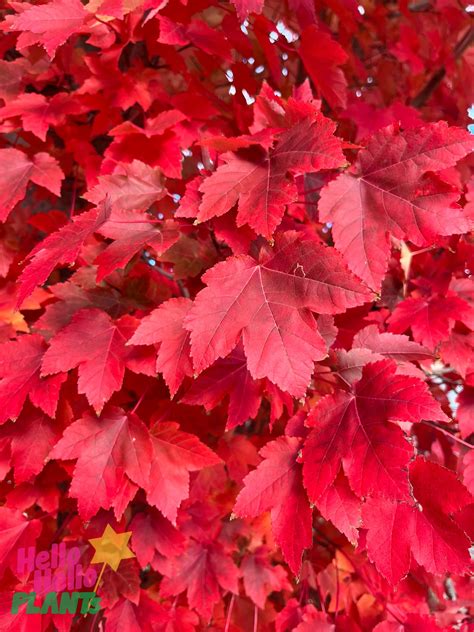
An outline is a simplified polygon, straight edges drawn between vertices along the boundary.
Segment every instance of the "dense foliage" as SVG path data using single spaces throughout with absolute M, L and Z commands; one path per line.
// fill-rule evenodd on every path
M 1 7 L 0 112 L 0 518 L 1 630 L 78 630 L 191 632 L 195 630 L 390 632 L 470 629 L 468 570 L 474 511 L 474 277 L 474 186 L 468 111 L 474 96 L 473 6 L 462 0 L 399 1 L 307 0 L 52 0 L 45 2 L 7 0 Z M 13 591 L 31 591 L 31 577 L 16 568 L 17 547 L 31 545 L 46 550 L 59 541 L 80 546 L 86 565 L 91 558 L 90 538 L 98 538 L 106 524 L 131 533 L 134 557 L 105 572 L 99 588 L 103 609 L 95 615 L 9 613 Z

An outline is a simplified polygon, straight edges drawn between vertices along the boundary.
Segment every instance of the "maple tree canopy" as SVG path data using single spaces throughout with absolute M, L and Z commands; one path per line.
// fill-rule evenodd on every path
M 474 149 L 474 48 L 473 5 L 466 0 L 66 0 L 5 0 L 0 7 L 0 625 L 1 631 L 210 632 L 468 632 L 473 622 L 470 549 L 474 531 Z M 83 569 L 92 562 L 92 545 L 107 528 L 130 537 L 130 554 L 100 575 L 98 614 L 30 614 L 23 598 L 11 609 L 14 593 L 31 594 L 34 580 L 16 562 L 18 548 L 47 551 L 57 544 L 79 547 Z

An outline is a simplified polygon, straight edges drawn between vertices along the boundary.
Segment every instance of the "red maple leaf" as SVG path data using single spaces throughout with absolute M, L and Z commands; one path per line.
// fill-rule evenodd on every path
M 19 49 L 38 43 L 43 45 L 50 57 L 54 57 L 57 49 L 62 44 L 73 34 L 80 30 L 89 14 L 79 0 L 53 0 L 52 2 L 37 6 L 22 7 L 18 5 L 22 10 L 15 16 L 11 17 L 8 21 L 8 30 L 22 31 L 17 44 Z
M 1 188 L 0 197 L 0 222 L 5 221 L 10 212 L 19 201 L 23 199 L 29 181 L 47 189 L 59 197 L 61 184 L 64 175 L 56 160 L 50 154 L 42 152 L 38 153 L 31 159 L 19 149 L 7 148 L 0 150 L 0 159 L 3 166 L 0 181 Z
M 114 210 L 128 211 L 139 210 L 146 210 L 155 202 L 163 198 L 166 194 L 162 174 L 158 169 L 152 168 L 139 160 L 133 160 L 130 164 L 122 163 L 117 164 L 112 174 L 98 176 L 99 183 L 88 191 L 83 197 L 93 204 L 98 205 L 107 197 Z
M 70 324 L 59 332 L 52 340 L 42 362 L 41 375 L 46 376 L 62 372 L 66 372 L 78 366 L 79 375 L 78 384 L 78 391 L 86 395 L 92 406 L 100 412 L 113 393 L 121 387 L 125 370 L 126 338 L 121 330 L 104 311 L 92 308 L 80 310 L 73 318 Z
M 327 100 L 331 107 L 347 107 L 347 81 L 343 71 L 340 67 L 348 60 L 348 56 L 344 49 L 327 33 L 320 29 L 315 25 L 311 25 L 302 32 L 299 54 L 309 75 L 323 98 Z
M 100 206 L 74 218 L 72 223 L 68 223 L 57 231 L 51 234 L 28 254 L 29 262 L 23 271 L 19 279 L 20 287 L 18 294 L 18 304 L 21 305 L 25 298 L 29 296 L 35 287 L 45 282 L 50 274 L 58 264 L 66 265 L 74 263 L 77 258 L 84 243 L 106 220 L 110 214 L 110 206 L 107 202 Z
M 197 217 L 198 221 L 204 221 L 227 213 L 238 201 L 237 226 L 247 224 L 259 234 L 270 238 L 282 220 L 285 206 L 298 200 L 298 193 L 295 183 L 287 174 L 294 176 L 323 169 L 334 169 L 345 163 L 341 148 L 341 143 L 334 135 L 334 127 L 331 122 L 320 114 L 314 114 L 314 121 L 308 118 L 297 122 L 289 129 L 278 134 L 274 148 L 267 151 L 258 151 L 254 157 L 245 155 L 225 154 L 221 157 L 224 162 L 200 187 L 203 197 Z
M 158 257 L 169 249 L 179 238 L 178 225 L 171 220 L 167 220 L 158 226 L 151 218 L 139 212 L 127 211 L 112 211 L 111 215 L 97 230 L 102 236 L 114 240 L 93 262 L 98 265 L 97 278 L 99 282 L 118 268 L 122 268 L 126 266 L 133 256 L 147 246 L 152 248 Z
M 41 532 L 42 527 L 40 521 L 36 520 L 28 520 L 21 512 L 12 510 L 5 507 L 0 507 L 0 531 L 1 535 L 0 554 L 0 576 L 2 576 L 7 568 L 11 569 L 15 575 L 24 580 L 28 577 L 29 571 L 27 567 L 22 567 L 17 564 L 17 550 L 20 548 L 27 548 L 34 545 Z
M 454 192 L 441 181 L 426 176 L 427 172 L 438 172 L 453 165 L 471 151 L 473 146 L 472 138 L 464 130 L 448 128 L 443 122 L 424 127 L 400 132 L 392 126 L 377 132 L 371 139 L 366 150 L 361 151 L 356 162 L 348 172 L 342 174 L 322 191 L 319 207 L 321 221 L 334 223 L 333 232 L 336 248 L 342 252 L 351 270 L 367 283 L 371 288 L 378 289 L 387 270 L 390 247 L 389 235 L 398 239 L 407 239 L 418 246 L 432 245 L 440 235 L 451 235 L 469 230 L 470 222 L 459 208 L 454 205 L 460 193 Z
M 155 119 L 147 118 L 145 128 L 140 127 L 128 121 L 120 124 L 113 128 L 110 133 L 114 138 L 114 142 L 108 147 L 106 155 L 116 161 L 131 162 L 135 159 L 144 160 L 153 166 L 159 166 L 165 176 L 172 178 L 180 178 L 181 160 L 181 140 L 177 135 L 173 127 L 186 118 L 184 114 L 176 110 L 169 110 L 160 113 Z
M 458 407 L 456 413 L 456 417 L 458 421 L 461 435 L 466 438 L 474 433 L 474 386 L 466 386 L 457 396 L 457 401 Z
M 466 301 L 456 296 L 436 296 L 425 298 L 410 297 L 399 303 L 394 310 L 389 320 L 389 330 L 395 333 L 405 332 L 410 327 L 415 340 L 425 345 L 430 349 L 435 349 L 438 343 L 447 340 L 456 320 L 462 320 L 470 312 L 470 308 Z
M 445 416 L 423 382 L 417 378 L 396 374 L 396 365 L 390 359 L 368 364 L 364 369 L 362 377 L 354 386 L 352 391 L 339 391 L 322 399 L 309 415 L 308 423 L 313 429 L 306 440 L 303 452 L 303 467 L 305 486 L 312 501 L 317 504 L 320 497 L 325 494 L 336 478 L 341 465 L 355 494 L 360 497 L 375 495 L 396 498 L 409 497 L 407 467 L 413 455 L 413 447 L 407 442 L 401 429 L 393 421 L 418 422 L 423 419 L 447 420 Z
M 127 344 L 132 345 L 142 345 L 159 344 L 156 368 L 157 372 L 161 372 L 170 390 L 171 396 L 175 395 L 185 376 L 193 375 L 190 353 L 189 333 L 184 329 L 183 322 L 192 305 L 191 300 L 184 298 L 171 299 L 152 312 L 142 320 L 139 326 Z
M 5 425 L 2 430 L 2 438 L 9 441 L 11 455 L 10 462 L 14 472 L 14 478 L 17 485 L 26 481 L 30 481 L 43 470 L 47 456 L 62 434 L 62 425 L 59 419 L 52 420 L 41 412 L 31 407 L 25 407 L 17 420 Z
M 335 252 L 310 239 L 303 241 L 297 233 L 289 233 L 279 238 L 275 252 L 260 263 L 247 256 L 229 258 L 208 271 L 203 278 L 209 287 L 199 293 L 191 310 L 185 320 L 185 327 L 191 331 L 191 352 L 196 371 L 200 372 L 217 359 L 230 353 L 242 336 L 249 371 L 254 378 L 267 377 L 281 388 L 296 396 L 302 395 L 308 386 L 315 360 L 322 359 L 327 353 L 325 343 L 318 332 L 312 311 L 327 314 L 338 313 L 348 307 L 358 305 L 369 299 L 370 294 L 347 270 Z
M 246 360 L 241 345 L 235 349 L 225 358 L 218 360 L 208 369 L 199 375 L 190 388 L 181 399 L 182 403 L 204 405 L 207 411 L 211 410 L 221 402 L 225 396 L 229 396 L 228 417 L 228 430 L 243 423 L 247 420 L 255 417 L 260 407 L 262 396 L 262 385 L 257 381 L 253 380 L 247 368 Z
M 302 441 L 295 437 L 282 437 L 265 445 L 260 452 L 263 460 L 257 469 L 247 475 L 244 480 L 244 486 L 237 499 L 234 511 L 238 516 L 257 516 L 265 511 L 271 510 L 273 534 L 294 574 L 299 572 L 303 550 L 312 544 L 312 512 L 302 483 L 301 466 L 297 461 Z
M 0 119 L 6 119 L 14 117 L 20 117 L 24 131 L 30 131 L 41 140 L 45 141 L 48 130 L 51 126 L 55 126 L 63 122 L 65 118 L 69 113 L 78 114 L 82 111 L 80 104 L 74 103 L 63 94 L 58 94 L 49 99 L 40 94 L 32 93 L 25 93 L 18 96 L 14 102 L 9 103 L 0 109 Z
M 63 436 L 50 453 L 49 458 L 66 460 L 77 459 L 69 492 L 72 497 L 77 499 L 79 512 L 83 519 L 87 520 L 97 513 L 101 507 L 109 508 L 113 507 L 116 515 L 120 517 L 139 486 L 144 488 L 148 486 L 153 449 L 148 429 L 135 415 L 128 415 L 119 408 L 111 407 L 103 411 L 100 418 L 88 413 L 67 427 Z
M 220 589 L 238 594 L 238 584 L 239 570 L 225 550 L 219 542 L 201 542 L 190 539 L 185 552 L 180 556 L 166 560 L 160 568 L 164 576 L 161 586 L 161 592 L 163 596 L 178 595 L 186 590 L 189 605 L 203 616 L 210 616 L 213 607 L 220 597 Z
M 289 589 L 290 585 L 287 578 L 287 573 L 281 565 L 271 566 L 268 561 L 268 550 L 264 547 L 260 547 L 253 553 L 245 556 L 240 567 L 243 579 L 244 586 L 246 593 L 259 608 L 264 608 L 266 600 L 271 592 Z
M 137 513 L 134 517 L 130 525 L 130 529 L 132 533 L 132 547 L 141 566 L 144 567 L 152 561 L 156 553 L 166 557 L 174 557 L 182 552 L 184 544 L 184 539 L 180 532 L 173 527 L 169 521 L 165 518 L 156 510 L 152 510 L 146 513 Z
M 189 487 L 190 473 L 221 462 L 220 458 L 195 436 L 180 430 L 178 424 L 171 422 L 157 423 L 151 431 L 151 435 L 154 451 L 149 483 L 146 488 L 148 502 L 155 506 L 174 524 L 176 519 L 178 509 L 183 500 L 189 496 Z
M 363 509 L 364 526 L 368 528 L 367 545 L 369 555 L 381 573 L 394 585 L 409 571 L 411 556 L 431 573 L 444 574 L 448 569 L 461 574 L 469 569 L 469 540 L 451 515 L 471 502 L 471 497 L 453 473 L 435 464 L 418 459 L 410 465 L 410 481 L 413 488 L 413 494 L 418 504 L 415 506 L 386 499 L 368 500 Z M 438 489 L 444 489 L 444 494 L 437 493 Z
M 66 380 L 66 375 L 59 375 L 47 377 L 41 377 L 40 373 L 42 361 L 48 346 L 41 336 L 35 334 L 27 336 L 21 336 L 18 340 L 5 343 L 0 346 L 0 395 L 0 422 L 4 422 L 8 419 L 16 419 L 20 413 L 27 396 L 34 405 L 38 407 L 51 417 L 55 415 L 61 384 Z

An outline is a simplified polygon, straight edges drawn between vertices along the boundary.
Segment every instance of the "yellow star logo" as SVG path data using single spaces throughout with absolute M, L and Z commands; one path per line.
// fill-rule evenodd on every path
M 136 556 L 127 546 L 133 532 L 116 533 L 110 525 L 108 524 L 100 538 L 89 539 L 89 541 L 95 550 L 94 556 L 91 562 L 92 564 L 99 563 L 108 564 L 115 572 L 123 559 L 129 559 Z

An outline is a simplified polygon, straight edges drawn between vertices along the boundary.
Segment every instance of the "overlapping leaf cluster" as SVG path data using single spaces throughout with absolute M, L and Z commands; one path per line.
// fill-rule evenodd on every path
M 456 0 L 391 3 L 311 0 L 214 2 L 210 0 L 54 0 L 30 3 L 10 0 L 2 6 L 0 77 L 0 518 L 1 630 L 219 631 L 376 631 L 469 630 L 469 558 L 474 516 L 474 275 L 472 139 L 466 129 L 473 79 L 471 7 Z M 9 614 L 11 593 L 31 590 L 31 577 L 20 575 L 14 561 L 18 547 L 33 544 L 42 550 L 61 540 L 81 546 L 85 564 L 91 558 L 87 540 L 100 534 L 106 524 L 133 532 L 131 546 L 136 556 L 105 575 L 99 590 L 104 608 L 98 616 Z

